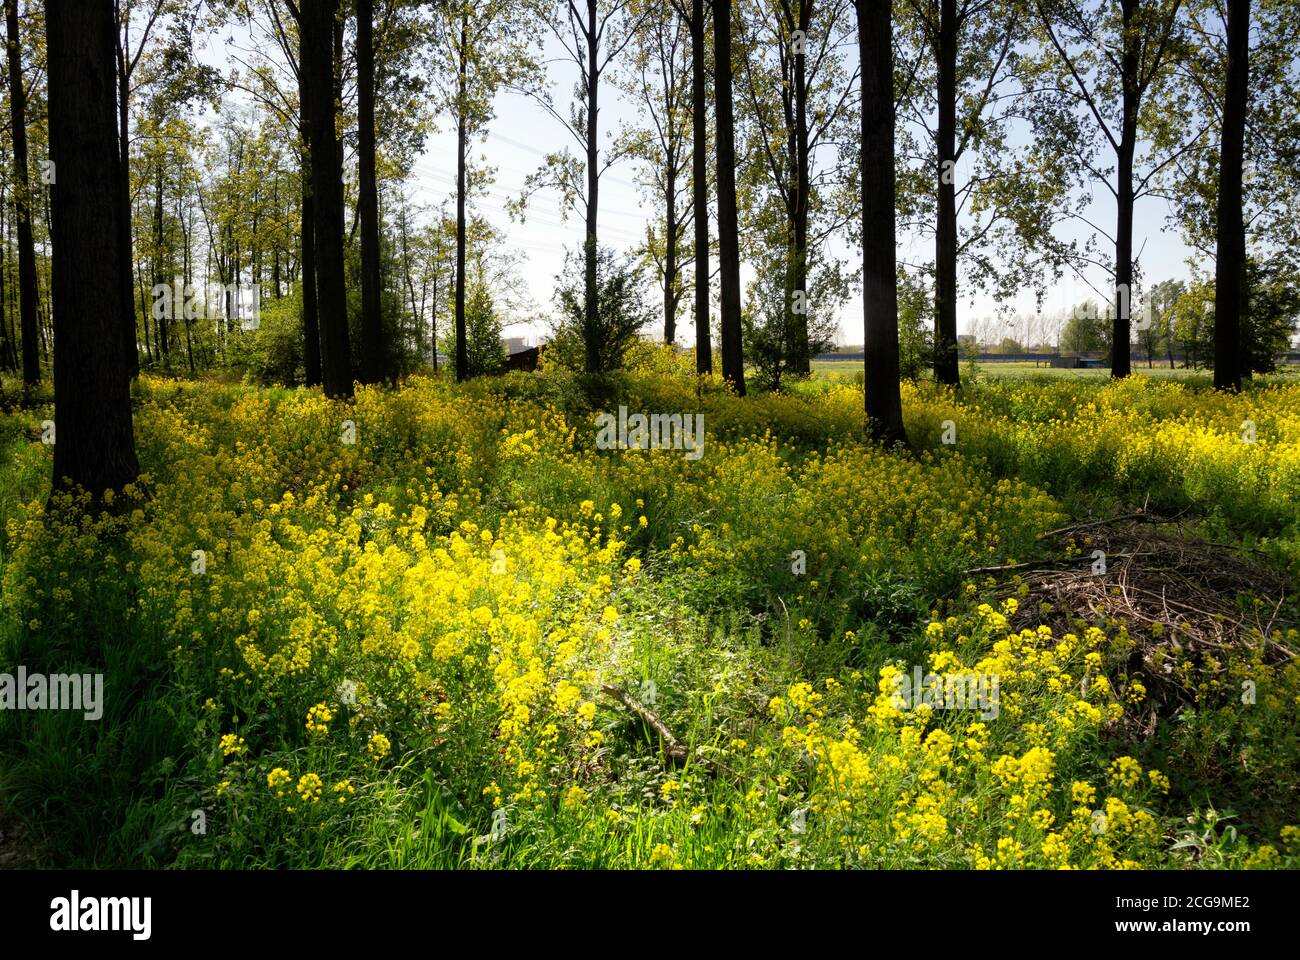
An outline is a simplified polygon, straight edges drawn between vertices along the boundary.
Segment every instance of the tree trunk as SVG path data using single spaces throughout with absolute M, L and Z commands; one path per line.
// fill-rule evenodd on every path
M 868 435 L 885 444 L 906 443 L 899 384 L 899 348 L 897 306 L 894 133 L 895 115 L 893 81 L 891 6 L 874 0 L 855 0 L 858 32 L 861 101 L 860 166 L 862 213 L 865 409 Z
M 164 236 L 163 169 L 161 156 L 157 163 L 155 186 L 153 275 L 154 286 L 172 282 L 166 275 L 163 256 Z M 164 315 L 157 319 L 158 340 L 159 348 L 165 369 L 170 370 L 169 320 L 177 307 L 173 299 L 170 310 L 164 311 Z
M 351 398 L 353 391 L 344 271 L 342 169 L 336 132 L 334 39 L 338 0 L 321 0 L 301 6 L 301 68 L 307 75 L 311 153 L 316 282 L 323 386 L 326 396 Z
M 938 44 L 936 49 L 937 71 L 937 106 L 936 149 L 937 207 L 935 278 L 935 377 L 937 382 L 956 387 L 960 385 L 956 311 L 957 287 L 957 224 L 955 190 L 955 171 L 958 29 L 956 0 L 940 0 Z
M 119 291 L 130 288 L 130 277 L 122 278 L 120 182 L 114 83 L 115 28 L 112 5 L 108 1 L 77 3 L 48 0 L 45 10 L 48 69 L 48 125 L 50 154 L 57 172 L 52 211 L 53 302 L 59 314 L 54 326 L 53 376 L 55 389 L 54 487 L 79 486 L 96 496 L 134 481 L 140 473 L 134 447 L 125 337 L 128 328 Z
M 1248 49 L 1251 0 L 1227 0 L 1227 78 L 1221 130 L 1219 190 L 1217 198 L 1214 351 L 1214 387 L 1221 390 L 1239 391 L 1242 385 L 1243 365 L 1241 335 L 1246 304 L 1245 285 L 1246 254 L 1243 212 L 1243 173 L 1244 135 L 1248 96 Z
M 710 287 L 707 174 L 707 104 L 704 0 L 692 0 L 692 11 L 689 25 L 692 48 L 692 185 L 694 228 L 694 319 L 696 330 L 696 367 L 698 375 L 712 373 L 712 354 L 709 324 L 710 304 Z
M 731 43 L 731 0 L 714 0 L 715 95 L 717 151 L 717 186 L 720 282 L 720 327 L 723 375 L 740 396 L 745 394 L 741 322 L 741 304 L 734 134 L 734 121 Z
M 117 145 L 120 156 L 119 180 L 115 187 L 119 201 L 119 226 L 121 237 L 118 254 L 122 261 L 120 269 L 122 286 L 119 292 L 125 311 L 124 323 L 129 331 L 122 348 L 127 352 L 127 366 L 129 377 L 134 379 L 139 373 L 139 359 L 136 335 L 136 307 L 131 286 L 132 262 L 132 217 L 129 172 L 129 95 L 130 79 L 125 59 L 126 51 L 119 45 L 118 30 L 115 22 L 114 37 L 118 89 L 117 102 L 119 139 Z M 146 308 L 143 319 L 144 324 L 148 324 L 148 313 Z
M 597 227 L 599 178 L 598 161 L 598 103 L 599 85 L 597 0 L 587 0 L 588 23 L 586 28 L 587 48 L 586 178 L 587 182 L 587 196 L 584 253 L 585 261 L 585 298 L 584 321 L 585 373 L 592 374 L 600 372 L 601 362 L 597 333 L 598 322 L 597 261 L 598 250 Z
M 301 241 L 301 291 L 305 381 L 308 387 L 320 384 L 322 380 L 315 271 L 314 208 L 311 189 L 310 128 L 307 114 L 309 99 L 306 74 L 300 63 L 299 74 L 299 124 L 303 147 L 301 163 L 300 237 Z
M 678 296 L 677 287 L 677 232 L 676 187 L 676 159 L 670 156 L 665 179 L 665 250 L 663 275 L 664 297 L 664 343 L 671 346 L 674 342 Z
M 10 334 L 8 311 L 8 285 L 7 280 L 8 266 L 7 245 L 0 242 L 0 369 L 11 370 L 16 368 Z M 0 189 L 0 238 L 4 237 L 4 225 L 3 210 L 4 200 L 3 191 Z
M 793 240 L 790 285 L 792 291 L 797 291 L 802 301 L 802 311 L 791 314 L 793 335 L 791 367 L 793 373 L 808 374 L 811 368 L 808 317 L 807 287 L 808 271 L 808 227 L 810 188 L 809 175 L 809 145 L 808 141 L 806 56 L 801 45 L 793 51 L 794 124 L 791 133 L 794 180 L 791 215 Z M 810 2 L 800 3 L 796 28 L 806 40 L 809 32 Z
M 1114 314 L 1112 328 L 1111 358 L 1112 378 L 1119 379 L 1131 375 L 1131 352 L 1130 345 L 1133 266 L 1132 259 L 1134 196 L 1133 176 L 1139 103 L 1138 80 L 1140 66 L 1139 41 L 1133 21 L 1137 15 L 1137 0 L 1121 0 L 1123 31 L 1121 59 L 1122 109 L 1120 141 L 1117 153 L 1117 212 Z
M 379 217 L 376 176 L 374 98 L 373 0 L 356 0 L 357 33 L 356 50 L 358 78 L 358 146 L 359 186 L 358 199 L 360 226 L 361 282 L 362 380 L 368 383 L 380 383 L 387 377 L 388 367 L 381 312 Z
M 17 0 L 6 0 L 6 13 L 9 81 L 14 158 L 19 280 L 19 298 L 23 383 L 28 387 L 37 385 L 41 378 L 38 340 L 36 263 L 31 222 L 31 199 L 28 169 L 26 119 L 26 96 L 22 78 L 21 49 Z
M 464 101 L 467 94 L 467 63 L 468 7 L 462 14 L 459 65 L 457 120 L 457 208 L 456 245 L 456 270 L 454 296 L 455 370 L 457 382 L 463 382 L 469 377 L 465 307 L 466 231 L 466 168 L 467 134 L 464 115 L 465 111 Z

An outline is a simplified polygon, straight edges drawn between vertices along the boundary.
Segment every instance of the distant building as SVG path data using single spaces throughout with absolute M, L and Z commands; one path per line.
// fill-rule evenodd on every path
M 510 352 L 507 358 L 504 369 L 510 371 L 515 370 L 529 372 L 536 371 L 539 367 L 541 355 L 544 349 L 545 344 L 537 346 L 524 348 L 517 351 Z
M 505 345 L 505 352 L 508 354 L 514 354 L 528 349 L 527 339 L 524 337 L 509 337 L 504 339 Z
M 1108 366 L 1106 360 L 1102 357 L 1073 354 L 1067 354 L 1052 358 L 1051 366 L 1055 368 L 1076 369 L 1089 369 L 1104 368 Z

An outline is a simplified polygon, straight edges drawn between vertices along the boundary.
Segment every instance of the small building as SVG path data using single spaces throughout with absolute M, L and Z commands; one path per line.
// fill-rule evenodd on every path
M 533 372 L 538 369 L 542 351 L 545 345 L 539 345 L 510 352 L 507 357 L 504 369 L 508 371 L 517 370 L 527 372 Z

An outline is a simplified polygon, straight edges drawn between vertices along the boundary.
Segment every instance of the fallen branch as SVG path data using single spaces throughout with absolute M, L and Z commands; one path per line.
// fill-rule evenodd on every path
M 685 746 L 678 741 L 663 721 L 651 710 L 632 697 L 625 689 L 609 684 L 602 684 L 601 691 L 617 700 L 625 707 L 640 717 L 640 719 L 657 732 L 663 742 L 665 755 L 676 764 L 684 764 L 689 757 L 689 752 Z
M 1038 536 L 1037 540 L 1043 540 L 1101 526 L 1109 525 L 1128 521 L 1152 523 L 1167 523 L 1172 522 L 1178 518 L 1163 518 L 1151 515 L 1144 509 L 1135 513 L 1119 515 L 1095 520 L 1080 522 L 1046 532 Z

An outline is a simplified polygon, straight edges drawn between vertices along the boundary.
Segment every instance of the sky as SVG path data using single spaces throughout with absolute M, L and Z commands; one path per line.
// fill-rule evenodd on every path
M 565 250 L 581 244 L 583 225 L 581 211 L 571 211 L 566 223 L 560 197 L 550 190 L 532 196 L 523 222 L 509 217 L 505 204 L 521 195 L 526 177 L 539 168 L 546 153 L 574 143 L 566 129 L 534 101 L 516 93 L 502 92 L 495 98 L 495 116 L 485 134 L 470 145 L 475 161 L 495 168 L 495 182 L 471 201 L 470 213 L 482 216 L 499 229 L 533 303 L 521 305 L 502 334 L 533 342 L 546 335 L 556 278 L 561 271 Z M 598 223 L 599 240 L 621 252 L 635 248 L 644 238 L 646 226 L 660 216 L 657 202 L 636 184 L 635 160 L 623 160 L 602 176 Z M 1161 198 L 1147 197 L 1136 208 L 1134 246 L 1148 282 L 1190 275 L 1187 261 L 1191 252 L 1168 221 L 1168 206 Z M 403 190 L 417 205 L 454 212 L 456 158 L 454 129 L 445 116 L 438 118 L 438 131 L 430 135 Z M 958 308 L 958 333 L 971 333 L 977 321 L 995 315 L 1000 308 L 1031 316 L 1037 310 L 1035 291 L 1027 284 L 1010 303 L 1001 304 L 977 291 L 961 290 Z M 1084 299 L 1097 296 L 1087 282 L 1102 290 L 1108 286 L 1100 267 L 1085 275 L 1086 281 L 1070 277 L 1048 291 L 1041 310 L 1046 317 L 1058 316 Z M 623 124 L 635 120 L 636 110 L 613 84 L 604 83 L 599 123 L 603 150 Z M 561 52 L 553 40 L 546 44 L 547 80 L 559 111 L 565 114 L 576 74 L 574 66 L 557 57 Z M 855 292 L 839 312 L 838 344 L 861 344 L 863 323 L 861 295 Z M 899 260 L 916 264 L 933 259 L 933 237 L 900 233 Z M 1097 188 L 1087 216 L 1110 229 L 1115 217 L 1113 198 L 1104 188 Z M 694 343 L 695 334 L 689 295 L 683 301 L 676 337 L 683 346 Z M 844 239 L 835 238 L 830 249 L 852 266 L 860 255 Z M 224 44 L 215 37 L 205 56 L 222 65 Z M 661 310 L 647 332 L 662 335 Z M 742 289 L 754 275 L 742 262 Z M 1081 237 L 1083 232 L 1060 231 L 1062 238 Z M 235 41 L 246 50 L 250 42 L 245 34 Z M 958 184 L 963 176 L 964 160 L 957 167 Z M 265 53 L 273 45 L 255 43 Z

